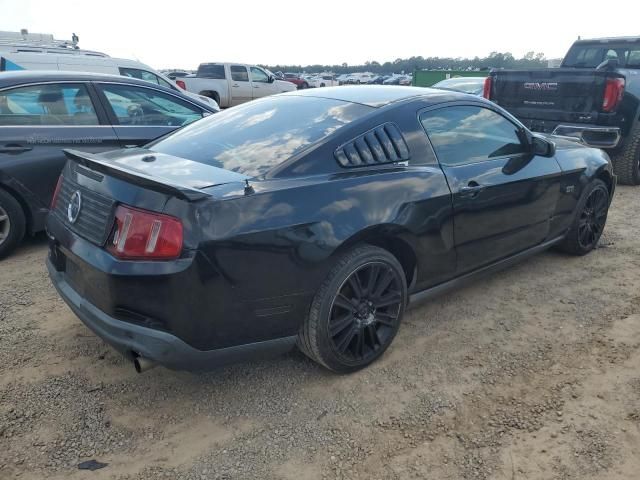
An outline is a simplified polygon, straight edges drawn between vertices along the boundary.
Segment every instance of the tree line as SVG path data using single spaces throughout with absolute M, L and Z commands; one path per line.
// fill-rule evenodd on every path
M 547 61 L 543 53 L 537 53 L 532 51 L 520 58 L 515 58 L 511 52 L 491 52 L 487 57 L 461 58 L 437 57 L 426 57 L 418 56 L 405 59 L 399 58 L 391 62 L 389 61 L 382 63 L 375 61 L 369 61 L 361 65 L 349 65 L 345 63 L 337 65 L 273 65 L 265 67 L 272 71 L 292 72 L 297 73 L 305 72 L 310 73 L 329 71 L 339 74 L 366 71 L 379 74 L 386 74 L 403 72 L 408 73 L 418 70 L 488 70 L 492 68 L 541 68 L 547 66 Z

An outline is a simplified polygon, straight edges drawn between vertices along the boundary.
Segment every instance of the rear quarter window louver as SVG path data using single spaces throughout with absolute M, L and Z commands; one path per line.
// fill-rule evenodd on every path
M 394 123 L 386 123 L 370 130 L 339 147 L 334 153 L 336 160 L 342 167 L 350 168 L 384 164 L 399 162 L 408 160 L 410 156 L 406 142 L 399 129 Z

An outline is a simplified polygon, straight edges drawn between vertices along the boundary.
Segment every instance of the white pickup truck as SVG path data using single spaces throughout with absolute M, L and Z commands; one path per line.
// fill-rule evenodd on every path
M 253 65 L 229 63 L 203 63 L 199 67 L 195 76 L 189 76 L 176 80 L 177 84 L 184 87 L 187 91 L 212 98 L 223 108 L 234 106 L 258 98 L 274 94 L 297 90 L 297 86 L 293 83 L 276 79 L 271 72 Z

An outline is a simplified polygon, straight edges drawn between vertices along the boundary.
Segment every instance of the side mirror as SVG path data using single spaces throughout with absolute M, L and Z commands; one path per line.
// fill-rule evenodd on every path
M 531 148 L 531 152 L 535 155 L 546 157 L 553 157 L 555 154 L 555 144 L 552 142 L 546 139 L 536 135 L 532 135 L 530 144 Z
M 275 79 L 276 78 L 272 75 L 271 74 L 268 78 L 268 83 L 274 83 Z

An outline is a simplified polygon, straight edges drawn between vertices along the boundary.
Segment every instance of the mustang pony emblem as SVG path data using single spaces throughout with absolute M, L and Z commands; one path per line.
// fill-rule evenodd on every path
M 67 209 L 67 218 L 71 224 L 76 222 L 80 213 L 81 208 L 82 204 L 82 200 L 80 191 L 75 191 L 72 195 L 69 202 Z

